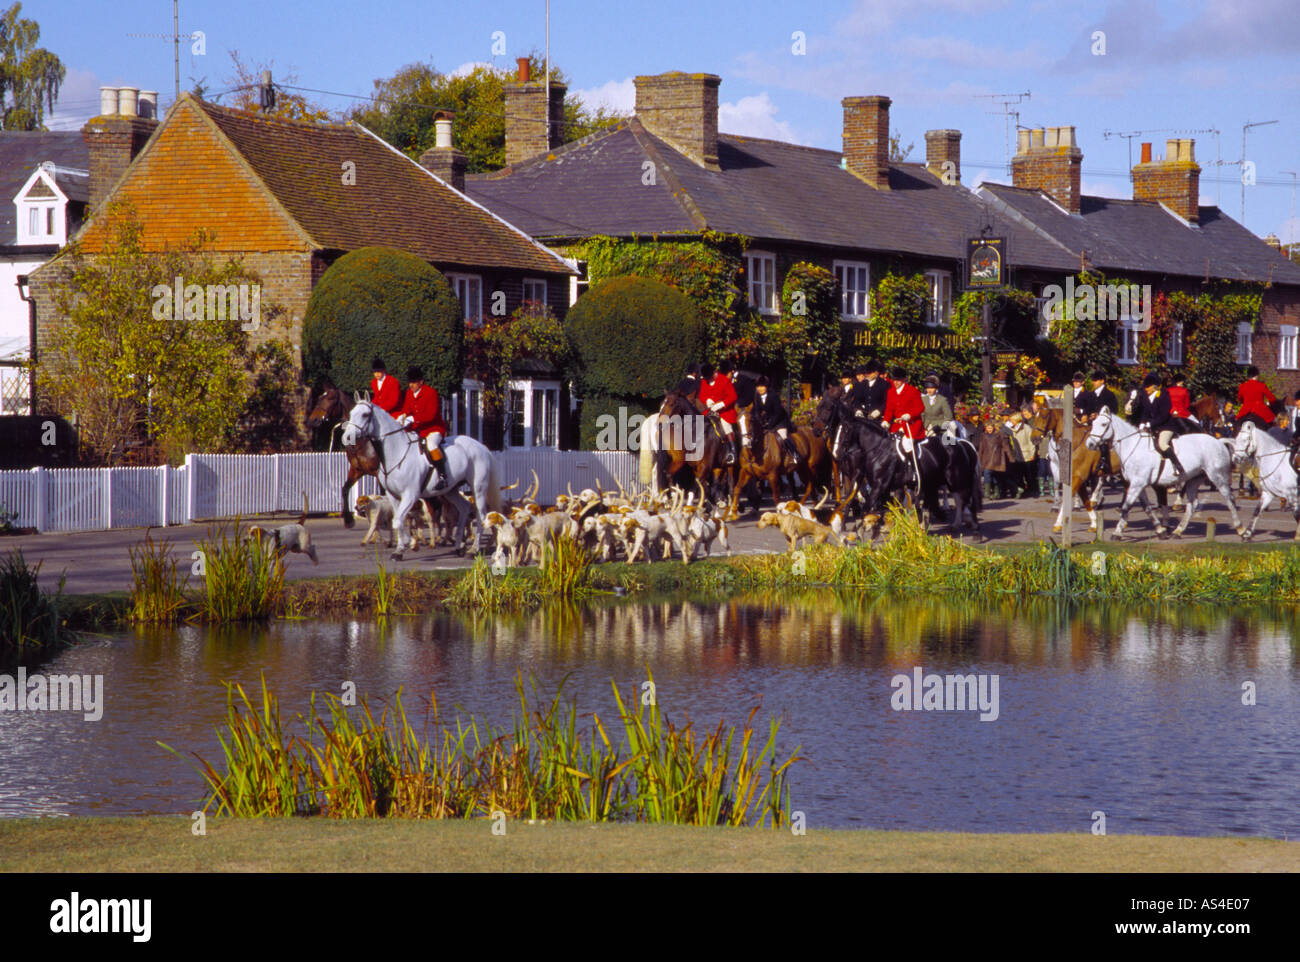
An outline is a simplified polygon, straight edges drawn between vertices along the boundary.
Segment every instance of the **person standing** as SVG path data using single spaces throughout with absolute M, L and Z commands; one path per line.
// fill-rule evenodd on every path
M 398 420 L 407 429 L 416 433 L 423 442 L 424 453 L 438 479 L 434 488 L 440 486 L 445 475 L 445 459 L 441 445 L 448 431 L 440 410 L 440 399 L 437 391 L 424 383 L 421 367 L 413 366 L 407 372 L 408 385 L 405 398 Z
M 985 489 L 988 497 L 1008 498 L 1007 474 L 1009 449 L 1009 439 L 998 427 L 994 419 L 991 417 L 984 422 L 978 436 L 977 451 L 984 474 Z
M 921 399 L 924 405 L 922 419 L 924 434 L 937 434 L 941 432 L 944 424 L 954 420 L 954 414 L 948 401 L 940 392 L 940 384 L 937 376 L 931 375 L 923 381 L 924 393 Z
M 716 372 L 712 364 L 702 364 L 700 371 L 701 382 L 699 390 L 699 399 L 712 414 L 717 415 L 727 444 L 726 463 L 730 465 L 737 462 L 739 455 L 739 435 L 737 429 L 736 392 L 729 378 L 724 374 Z
M 1015 446 L 1016 459 L 1013 480 L 1020 488 L 1019 497 L 1024 498 L 1033 496 L 1034 477 L 1036 465 L 1036 454 L 1032 434 L 1032 428 L 1028 422 L 1027 415 L 1028 408 L 1012 413 L 1009 419 L 1009 433 Z
M 396 417 L 402 405 L 402 393 L 396 378 L 388 376 L 385 362 L 380 358 L 376 357 L 371 360 L 372 378 L 369 388 L 373 404 L 392 416 Z
M 1274 420 L 1274 414 L 1270 405 L 1277 400 L 1269 388 L 1259 378 L 1259 369 L 1252 365 L 1247 368 L 1247 379 L 1239 386 L 1237 394 L 1238 406 L 1235 420 L 1238 431 L 1242 422 L 1249 421 L 1258 428 L 1266 431 Z

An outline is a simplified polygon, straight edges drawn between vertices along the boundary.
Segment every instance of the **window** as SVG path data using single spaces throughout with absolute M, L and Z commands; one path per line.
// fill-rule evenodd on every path
M 841 305 L 841 314 L 845 319 L 864 320 L 870 316 L 869 283 L 869 264 L 860 262 L 835 261 L 833 265 L 834 273 L 840 284 L 842 296 Z
M 1243 322 L 1238 325 L 1236 359 L 1236 364 L 1247 365 L 1252 363 L 1253 349 L 1252 341 L 1253 325 L 1249 322 Z
M 482 442 L 483 436 L 482 385 L 476 381 L 466 379 L 462 384 L 462 390 L 454 395 L 453 415 L 449 426 L 452 434 L 464 434 Z
M 588 288 L 589 284 L 588 273 L 588 261 L 570 261 L 575 268 L 577 274 L 569 278 L 569 306 L 573 305 Z
M 523 302 L 532 302 L 543 304 L 547 304 L 547 281 L 543 279 L 532 279 L 526 278 L 523 282 Z
M 508 447 L 540 447 L 555 448 L 558 444 L 559 384 L 555 381 L 518 380 L 509 382 L 506 401 L 506 443 Z
M 1171 328 L 1166 343 L 1166 362 L 1171 365 L 1178 366 L 1184 364 L 1184 350 L 1183 327 L 1182 322 L 1177 322 Z
M 1297 369 L 1297 335 L 1300 330 L 1296 325 L 1280 325 L 1280 332 L 1278 369 Z
M 55 211 L 53 207 L 48 207 L 45 209 L 46 217 L 46 225 L 45 234 L 52 236 L 54 233 L 54 219 Z
M 928 324 L 945 327 L 949 324 L 952 302 L 952 280 L 951 273 L 942 271 L 928 271 L 925 275 L 930 291 L 930 300 Z
M 750 304 L 762 313 L 774 314 L 779 312 L 779 296 L 776 286 L 775 258 L 772 254 L 751 251 L 745 254 L 748 282 L 748 292 Z
M 1117 332 L 1117 363 L 1123 365 L 1132 365 L 1137 363 L 1137 357 L 1138 331 L 1136 327 L 1137 320 L 1129 315 L 1121 318 Z
M 33 206 L 29 208 L 28 236 L 39 236 L 40 232 L 40 208 Z
M 482 316 L 482 281 L 478 275 L 470 275 L 448 274 L 447 276 L 454 292 L 461 303 L 465 320 L 480 323 Z

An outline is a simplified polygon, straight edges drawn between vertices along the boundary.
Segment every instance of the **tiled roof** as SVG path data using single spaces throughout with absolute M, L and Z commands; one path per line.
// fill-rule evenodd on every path
M 889 191 L 876 190 L 841 168 L 839 152 L 753 138 L 719 135 L 719 171 L 702 168 L 650 133 L 634 118 L 546 155 L 495 174 L 467 178 L 466 192 L 532 234 L 542 238 L 694 232 L 706 228 L 765 240 L 963 260 L 966 237 L 977 235 L 985 222 L 987 205 L 966 188 L 945 186 L 920 164 L 892 164 Z M 1007 235 L 1015 263 L 1063 270 L 1078 265 L 1078 257 L 1060 244 L 995 213 L 994 232 Z M 654 185 L 646 184 L 647 161 L 654 165 Z
M 1216 207 L 1199 207 L 1199 224 L 1189 225 L 1155 202 L 1082 196 L 1080 215 L 1069 215 L 1039 191 L 987 183 L 980 188 L 1075 252 L 1088 251 L 1088 261 L 1105 272 L 1138 272 L 1294 284 L 1300 284 L 1300 268 Z
M 0 244 L 13 244 L 16 234 L 14 196 L 40 164 L 49 161 L 63 170 L 56 171 L 55 179 L 59 186 L 72 200 L 85 201 L 88 196 L 88 176 L 80 176 L 70 171 L 87 172 L 89 167 L 88 150 L 79 132 L 40 132 L 0 131 Z
M 196 101 L 293 219 L 320 249 L 352 250 L 369 245 L 395 246 L 435 263 L 471 267 L 497 267 L 566 274 L 570 271 L 558 255 L 458 192 L 360 126 L 300 123 L 267 119 Z M 355 184 L 343 184 L 344 163 L 355 164 Z

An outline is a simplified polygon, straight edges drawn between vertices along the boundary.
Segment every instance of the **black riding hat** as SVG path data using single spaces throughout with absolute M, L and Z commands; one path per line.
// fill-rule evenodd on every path
M 1092 374 L 1092 380 L 1097 381 L 1104 381 L 1107 377 L 1106 373 L 1098 368 Z
M 855 367 L 853 371 L 853 375 L 867 375 L 871 373 L 875 370 L 874 362 L 863 364 L 861 364 Z
M 406 378 L 408 382 L 423 381 L 423 374 L 422 369 L 418 366 L 412 366 L 408 368 Z
M 891 379 L 897 381 L 906 379 L 906 371 L 901 367 L 895 366 L 890 373 Z
M 371 370 L 387 373 L 387 369 L 385 363 L 381 358 L 376 357 L 372 359 L 371 366 Z
M 1085 376 L 1081 371 L 1075 371 L 1071 378 L 1072 382 L 1081 382 L 1085 380 Z
M 767 375 L 759 375 L 755 382 L 755 386 L 770 386 L 770 380 Z
M 706 362 L 700 365 L 699 372 L 702 379 L 707 380 L 711 379 L 715 373 L 714 365 Z
M 1161 387 L 1162 385 L 1161 379 L 1156 373 L 1149 373 L 1143 380 L 1142 388 L 1151 387 Z

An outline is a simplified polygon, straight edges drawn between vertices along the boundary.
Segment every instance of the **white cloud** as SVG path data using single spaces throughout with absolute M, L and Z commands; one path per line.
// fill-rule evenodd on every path
M 46 112 L 45 125 L 52 131 L 78 130 L 91 117 L 98 115 L 100 102 L 99 95 L 100 82 L 92 71 L 73 68 L 68 68 L 53 112 Z
M 598 87 L 578 89 L 573 92 L 580 102 L 589 110 L 604 108 L 609 111 L 625 114 L 632 114 L 635 104 L 635 82 L 630 76 L 620 81 L 610 81 Z
M 723 102 L 719 104 L 719 131 L 742 136 L 760 137 L 789 142 L 795 142 L 794 133 L 787 122 L 776 119 L 777 106 L 765 90 L 760 94 L 742 98 L 735 103 Z
M 493 69 L 493 64 L 481 61 L 470 61 L 464 63 L 445 74 L 450 77 L 461 77 L 469 75 L 479 68 Z

